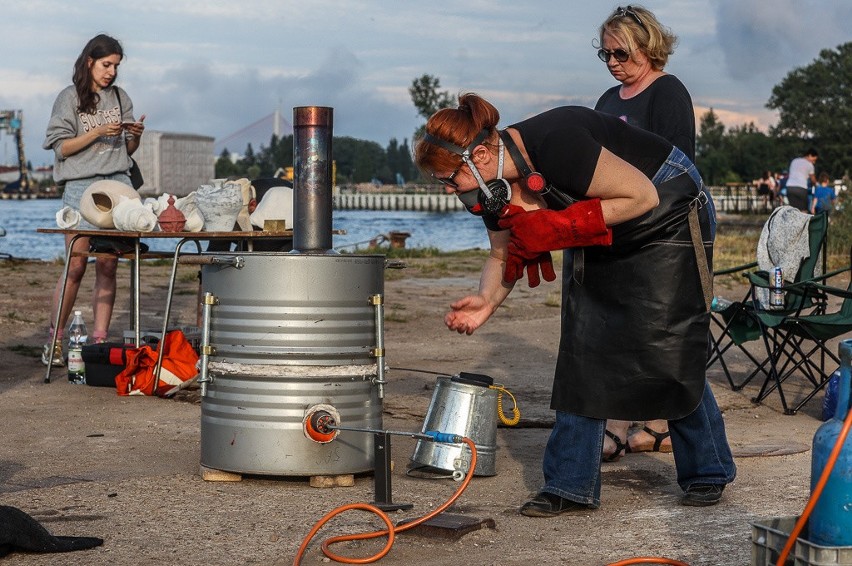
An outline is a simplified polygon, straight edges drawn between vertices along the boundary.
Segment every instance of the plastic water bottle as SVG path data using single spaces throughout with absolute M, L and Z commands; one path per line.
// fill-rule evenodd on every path
M 731 301 L 722 297 L 714 296 L 711 303 L 711 310 L 715 312 L 720 312 L 725 310 L 734 303 Z
M 80 310 L 76 310 L 68 330 L 68 361 L 67 366 L 69 383 L 78 384 L 85 384 L 85 365 L 82 356 L 82 348 L 86 344 L 88 336 L 87 329 Z

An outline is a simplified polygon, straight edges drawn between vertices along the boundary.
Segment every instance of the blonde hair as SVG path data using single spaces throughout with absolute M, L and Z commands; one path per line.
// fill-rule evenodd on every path
M 647 56 L 655 70 L 662 70 L 665 66 L 677 43 L 678 39 L 669 28 L 663 26 L 651 11 L 639 5 L 629 5 L 625 8 L 621 7 L 616 8 L 600 27 L 596 48 L 602 48 L 604 35 L 609 33 L 624 42 L 631 52 L 636 51 L 641 51 Z

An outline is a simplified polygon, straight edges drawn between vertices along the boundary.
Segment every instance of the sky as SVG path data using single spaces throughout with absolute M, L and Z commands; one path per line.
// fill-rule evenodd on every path
M 503 126 L 556 106 L 571 104 L 593 107 L 601 92 L 616 84 L 592 47 L 600 24 L 618 4 L 596 0 L 485 0 L 413 2 L 409 0 L 144 0 L 136 2 L 89 0 L 3 0 L 3 38 L 0 44 L 0 110 L 23 110 L 26 158 L 36 167 L 53 163 L 53 154 L 41 148 L 52 105 L 59 91 L 70 84 L 73 64 L 88 39 L 102 32 L 121 40 L 125 53 L 117 81 L 131 96 L 136 117 L 144 113 L 149 130 L 206 135 L 238 146 L 227 149 L 240 154 L 246 147 L 234 134 L 277 110 L 290 122 L 296 106 L 333 106 L 334 135 L 370 140 L 386 147 L 390 139 L 407 140 L 424 120 L 418 116 L 407 89 L 422 74 L 434 75 L 451 95 L 476 91 L 498 107 Z M 764 131 L 778 119 L 765 105 L 773 88 L 793 69 L 810 64 L 821 52 L 852 40 L 852 0 L 650 0 L 642 3 L 680 38 L 665 70 L 679 77 L 691 93 L 697 117 L 712 107 L 727 128 L 751 122 Z M 0 164 L 16 162 L 14 139 L 0 133 Z M 268 144 L 272 127 L 252 145 Z

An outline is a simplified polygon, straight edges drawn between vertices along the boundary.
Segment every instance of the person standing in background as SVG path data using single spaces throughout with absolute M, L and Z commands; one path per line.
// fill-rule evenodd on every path
M 762 197 L 763 204 L 765 209 L 770 209 L 775 208 L 776 190 L 776 184 L 774 175 L 768 170 L 762 174 L 761 178 L 756 181 L 757 187 L 757 192 L 758 196 Z
M 789 169 L 789 173 L 786 185 L 787 198 L 789 205 L 803 212 L 809 213 L 808 199 L 810 187 L 816 184 L 815 169 L 814 165 L 818 158 L 818 154 L 815 149 L 811 148 L 805 152 L 804 156 L 793 159 L 790 164 Z
M 810 208 L 810 213 L 813 214 L 824 212 L 829 215 L 833 209 L 836 193 L 834 188 L 831 184 L 831 179 L 828 173 L 822 172 L 819 177 L 818 183 L 813 187 Z
M 620 83 L 604 92 L 595 105 L 595 110 L 617 116 L 628 123 L 664 137 L 688 156 L 690 160 L 694 160 L 696 131 L 694 110 L 690 94 L 679 78 L 665 72 L 664 68 L 677 42 L 677 38 L 669 29 L 662 26 L 652 12 L 639 6 L 630 6 L 626 8 L 618 7 L 599 28 L 598 57 L 605 63 L 610 74 Z
M 595 105 L 595 110 L 619 117 L 625 122 L 661 136 L 683 152 L 690 160 L 694 161 L 696 132 L 694 111 L 690 94 L 679 78 L 665 72 L 664 68 L 677 42 L 677 37 L 660 23 L 652 12 L 638 5 L 616 8 L 600 27 L 597 41 L 598 57 L 605 63 L 610 74 L 620 83 L 604 92 Z M 611 420 L 607 424 L 602 459 L 613 462 L 628 452 L 654 451 L 671 452 L 671 442 L 667 420 L 657 420 L 643 423 L 641 429 L 627 437 L 631 422 Z M 711 208 L 711 223 L 715 228 L 715 211 Z M 705 193 L 709 203 L 709 193 Z
M 79 212 L 82 194 L 94 182 L 107 179 L 122 182 L 132 187 L 129 175 L 132 154 L 138 149 L 144 128 L 144 114 L 137 121 L 133 118 L 133 102 L 124 90 L 114 85 L 123 56 L 123 49 L 119 41 L 107 35 L 101 34 L 89 40 L 75 62 L 72 84 L 61 91 L 54 104 L 43 144 L 43 149 L 55 151 L 54 182 L 64 186 L 62 205 Z M 96 276 L 93 297 L 94 324 L 92 338 L 95 343 L 106 341 L 115 298 L 117 258 L 113 257 L 98 257 L 95 264 Z M 87 267 L 87 257 L 71 257 L 65 287 L 65 300 L 60 314 L 57 337 L 61 338 L 69 315 L 73 308 L 81 282 Z M 63 283 L 61 278 L 56 285 L 51 307 L 51 337 Z M 63 365 L 62 341 L 58 338 L 53 355 L 53 365 Z M 88 251 L 89 238 L 77 238 L 73 251 Z M 42 362 L 47 365 L 51 355 L 49 342 L 43 347 Z M 96 228 L 82 219 L 76 228 L 92 230 Z M 73 236 L 66 234 L 66 249 Z

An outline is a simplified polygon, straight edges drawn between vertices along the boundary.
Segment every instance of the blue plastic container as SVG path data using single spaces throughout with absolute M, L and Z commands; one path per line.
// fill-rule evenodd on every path
M 836 410 L 838 386 L 841 372 L 839 368 L 831 374 L 828 384 L 825 387 L 825 393 L 823 403 L 822 416 L 822 420 L 826 421 L 830 419 L 834 416 Z
M 852 433 L 846 439 L 826 485 L 809 519 L 809 539 L 816 544 L 827 546 L 852 546 Z M 812 491 L 821 476 L 850 408 L 850 394 L 852 390 L 852 340 L 842 340 L 839 345 L 839 352 L 841 360 L 836 409 L 833 418 L 821 425 L 814 436 L 812 456 L 812 468 L 811 487 Z

